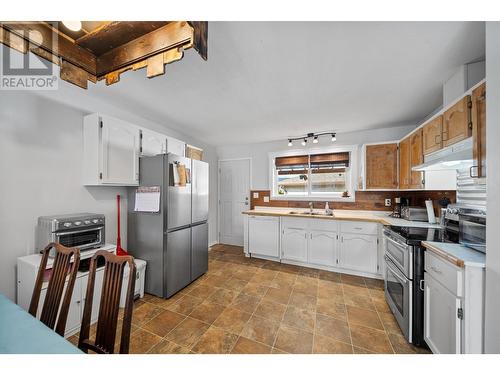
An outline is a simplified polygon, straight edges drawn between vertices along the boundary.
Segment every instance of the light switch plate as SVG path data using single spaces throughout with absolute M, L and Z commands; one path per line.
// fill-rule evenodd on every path
M 265 196 L 263 200 L 266 204 L 267 203 L 271 200 L 269 200 L 269 196 Z
M 391 200 L 392 199 L 389 198 L 385 199 L 385 205 L 386 207 L 390 207 L 391 205 Z
M 253 192 L 253 197 L 254 199 L 258 199 L 259 197 L 259 193 L 257 192 Z

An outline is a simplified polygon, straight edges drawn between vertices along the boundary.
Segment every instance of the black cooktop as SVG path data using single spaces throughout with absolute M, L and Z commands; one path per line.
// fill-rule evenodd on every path
M 452 230 L 448 229 L 431 228 L 413 227 L 392 226 L 388 226 L 392 232 L 397 234 L 403 238 L 408 244 L 418 244 L 422 241 L 446 242 L 451 243 L 458 243 L 458 233 Z

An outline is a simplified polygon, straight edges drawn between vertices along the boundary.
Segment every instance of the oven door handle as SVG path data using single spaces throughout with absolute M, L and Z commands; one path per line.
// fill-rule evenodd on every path
M 385 238 L 397 246 L 397 247 L 407 249 L 408 247 L 408 245 L 395 240 L 392 238 L 386 235 Z
M 68 231 L 53 233 L 58 237 L 60 237 L 64 235 L 69 235 L 81 233 L 87 230 L 76 230 L 74 231 Z M 105 227 L 101 226 L 97 226 L 99 227 L 94 227 L 87 229 L 90 230 L 101 230 Z
M 386 254 L 385 257 L 388 270 L 391 271 L 391 272 L 401 283 L 408 284 L 408 280 L 403 276 L 400 275 L 398 269 L 397 271 L 397 267 L 395 268 L 394 269 L 391 265 L 391 263 L 394 264 L 389 257 L 388 258 Z

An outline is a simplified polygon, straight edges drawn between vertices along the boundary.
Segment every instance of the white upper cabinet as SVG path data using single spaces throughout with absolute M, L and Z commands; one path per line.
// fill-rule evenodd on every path
M 170 153 L 181 156 L 185 156 L 185 153 L 186 143 L 179 140 L 171 137 L 167 137 L 167 152 Z
M 141 132 L 141 156 L 154 156 L 160 154 L 165 154 L 167 150 L 167 137 L 164 135 L 150 130 L 142 129 Z
M 102 157 L 101 161 L 102 171 L 102 184 L 125 185 L 137 185 L 139 181 L 139 158 L 140 136 L 140 129 L 133 125 L 118 119 L 105 116 L 101 116 L 101 147 Z

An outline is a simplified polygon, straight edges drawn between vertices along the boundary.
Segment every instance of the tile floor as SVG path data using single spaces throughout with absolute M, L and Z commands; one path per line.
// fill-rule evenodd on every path
M 257 259 L 245 258 L 241 246 L 215 245 L 209 254 L 209 272 L 168 300 L 148 295 L 135 303 L 130 348 L 130 353 L 346 353 L 428 353 L 407 343 L 385 301 L 382 281 L 354 276 L 288 265 Z M 70 342 L 77 343 L 78 335 L 70 337 Z

